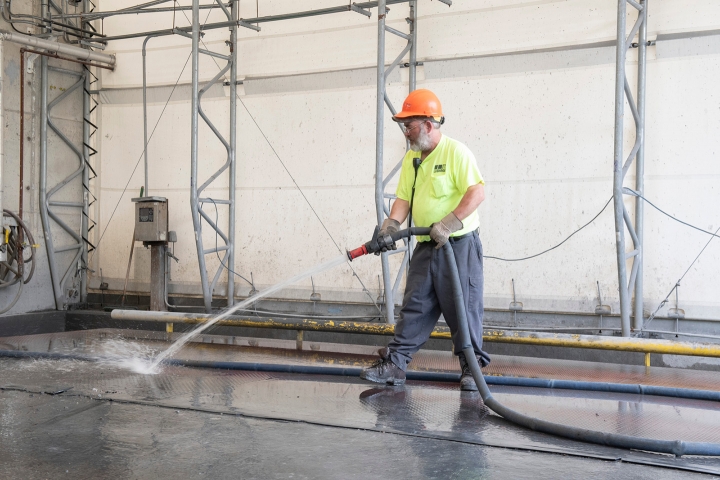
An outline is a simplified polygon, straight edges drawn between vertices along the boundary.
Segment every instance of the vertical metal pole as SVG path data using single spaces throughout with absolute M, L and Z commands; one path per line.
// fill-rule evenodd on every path
M 410 10 L 409 19 L 410 17 L 410 40 L 411 46 L 409 55 L 409 93 L 416 89 L 417 67 L 417 0 L 411 0 L 409 4 Z M 411 236 L 408 240 L 407 249 L 408 247 L 407 255 L 408 259 L 407 266 L 407 273 L 409 273 L 410 263 L 416 242 L 415 237 Z M 408 225 L 408 227 L 412 227 L 412 225 Z
M 24 93 L 23 89 L 24 79 L 24 49 L 20 48 L 20 55 L 21 59 L 20 68 L 20 79 L 21 83 L 20 88 L 20 169 L 19 212 L 22 212 L 22 187 L 23 144 L 24 140 L 22 127 L 24 119 L 23 118 L 24 106 L 23 97 Z M 2 96 L 4 91 L 3 87 L 4 81 L 4 40 L 0 38 L 0 128 L 4 127 L 5 122 L 4 111 L 4 105 Z M 5 157 L 4 150 L 4 131 L 0 131 L 0 213 L 2 210 L 3 190 L 2 186 L 3 168 Z M 20 213 L 21 218 L 23 213 Z M 23 230 L 19 229 L 20 233 Z
M 641 194 L 644 194 L 644 156 L 645 134 L 645 112 L 646 78 L 647 42 L 648 0 L 640 0 L 640 4 L 644 7 L 640 14 L 644 18 L 639 30 L 638 45 L 638 61 L 637 106 L 639 120 L 637 134 L 640 140 L 640 145 L 636 158 L 636 181 L 635 190 Z M 638 248 L 641 253 L 635 260 L 639 262 L 635 287 L 633 328 L 637 331 L 641 330 L 644 318 L 643 309 L 643 273 L 645 256 L 644 251 L 643 233 L 644 227 L 644 203 L 641 199 L 635 198 L 635 231 L 638 241 Z
M 630 301 L 628 289 L 625 246 L 625 239 L 623 211 L 623 139 L 625 94 L 624 89 L 626 49 L 625 45 L 626 25 L 626 0 L 618 0 L 617 28 L 616 67 L 615 103 L 614 148 L 614 164 L 613 189 L 617 261 L 622 335 L 626 337 L 630 336 Z
M 150 296 L 150 311 L 167 311 L 166 302 L 166 279 L 167 257 L 166 252 L 167 244 L 151 244 L 151 273 Z
M 386 0 L 378 0 L 378 35 L 377 68 L 376 139 L 376 163 L 375 186 L 376 211 L 378 225 L 382 224 L 384 218 L 383 197 L 383 180 L 384 176 L 383 165 L 384 120 L 385 74 L 385 32 Z M 386 322 L 394 325 L 394 302 L 391 277 L 387 252 L 381 254 L 384 293 L 386 308 Z
M 45 243 L 49 267 L 51 274 L 51 281 L 57 310 L 63 310 L 64 305 L 63 296 L 59 284 L 57 283 L 58 275 L 56 268 L 54 254 L 54 250 L 50 228 L 50 223 L 47 210 L 48 206 L 47 199 L 47 168 L 48 126 L 47 122 L 48 108 L 48 60 L 46 56 L 41 56 L 40 60 L 41 64 L 41 104 L 40 127 L 40 186 L 39 190 L 41 219 L 43 227 Z
M 146 47 L 148 40 L 153 36 L 147 36 L 143 43 L 142 50 L 142 58 L 143 96 L 144 142 L 144 196 L 149 197 L 148 180 L 148 155 L 147 151 L 148 147 L 147 129 L 148 125 L 147 117 L 146 80 Z
M 84 76 L 83 103 L 83 169 L 83 208 L 81 222 L 81 238 L 89 240 L 89 191 L 90 185 L 89 170 L 90 150 L 89 146 L 90 142 L 90 124 L 91 120 L 90 115 L 91 104 L 90 89 L 90 66 L 83 66 Z M 81 247 L 81 260 L 82 266 L 80 282 L 80 303 L 84 304 L 87 303 L 87 287 L 88 259 L 88 244 L 84 243 Z M 88 13 L 90 10 L 88 0 L 83 0 L 82 4 L 83 8 L 83 12 Z M 88 22 L 80 21 L 81 27 L 89 30 Z
M 409 16 L 410 21 L 409 25 L 410 31 L 410 38 L 411 46 L 409 56 L 409 92 L 415 91 L 416 87 L 417 45 L 417 0 L 411 0 L 409 3 L 409 7 L 410 11 Z
M 89 185 L 90 181 L 88 163 L 89 163 L 90 121 L 90 74 L 89 67 L 84 67 L 83 110 L 83 166 L 82 181 L 83 185 L 82 196 L 81 231 L 81 264 L 82 268 L 80 272 L 80 303 L 87 303 L 87 298 L 88 246 L 83 239 L 88 239 L 89 217 Z
M 236 223 L 235 212 L 236 190 L 236 151 L 237 135 L 236 118 L 237 86 L 237 23 L 230 28 L 230 47 L 231 51 L 230 55 L 232 64 L 230 72 L 230 122 L 229 143 L 230 147 L 229 186 L 229 198 L 228 263 L 230 267 L 228 271 L 227 298 L 229 307 L 234 304 L 234 292 L 235 286 L 234 282 L 235 258 L 235 233 Z M 237 21 L 239 16 L 238 7 L 238 0 L 232 0 L 231 12 L 232 20 Z
M 201 220 L 198 209 L 200 208 L 198 198 L 197 188 L 198 176 L 198 134 L 199 100 L 198 96 L 199 90 L 199 0 L 192 0 L 192 87 L 191 110 L 191 191 L 190 205 L 196 243 L 202 290 L 206 312 L 211 314 L 211 306 L 212 298 L 207 279 L 207 273 L 204 254 L 201 241 Z
M 25 49 L 21 47 L 20 52 L 20 111 L 19 115 L 20 119 L 19 132 L 20 141 L 19 146 L 19 196 L 18 215 L 21 220 L 23 219 L 23 211 L 24 171 L 24 145 L 25 141 L 24 126 L 25 121 L 24 116 L 24 112 L 25 108 L 24 101 L 25 94 L 24 90 L 25 80 Z M 21 242 L 23 238 L 23 228 L 18 231 Z M 0 132 L 0 151 L 2 151 L 3 145 L 1 142 L 2 136 Z M 4 42 L 0 40 L 0 54 Z M 0 79 L 0 96 L 2 91 L 2 85 Z M 3 200 L 0 197 L 0 208 Z M 2 109 L 0 106 L 0 114 L 3 114 Z

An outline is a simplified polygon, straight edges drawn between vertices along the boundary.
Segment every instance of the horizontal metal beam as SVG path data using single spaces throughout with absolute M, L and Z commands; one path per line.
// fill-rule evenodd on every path
M 361 9 L 377 8 L 378 2 L 365 2 L 313 10 L 252 18 L 245 18 L 241 19 L 236 22 L 223 22 L 200 25 L 200 30 L 204 31 L 236 25 L 242 27 L 256 29 L 252 24 L 264 23 L 302 18 L 354 11 L 352 5 Z M 161 30 L 128 34 L 103 38 L 102 42 L 143 37 L 150 35 L 166 35 L 174 33 L 172 29 Z M 386 5 L 407 3 L 411 0 L 386 0 Z M 190 31 L 192 27 L 180 27 L 175 30 Z
M 720 344 L 693 342 L 685 342 L 627 337 L 620 337 L 498 330 L 484 330 L 483 340 L 489 342 L 590 349 L 693 356 L 720 357 Z M 392 336 L 395 332 L 395 326 L 391 324 L 379 323 L 325 321 L 305 319 L 297 322 L 269 319 L 250 319 L 232 316 L 218 322 L 217 325 L 224 326 L 293 330 L 353 333 Z M 206 314 L 125 310 L 113 310 L 110 317 L 117 320 L 148 321 L 170 323 L 200 324 L 212 319 L 214 315 Z M 431 334 L 431 338 L 451 339 L 451 334 L 448 328 L 436 327 Z
M 99 62 L 114 66 L 116 62 L 115 55 L 111 55 L 94 52 L 90 50 L 56 42 L 29 36 L 13 32 L 4 32 L 0 31 L 0 39 L 11 42 L 72 56 L 73 57 L 82 60 Z

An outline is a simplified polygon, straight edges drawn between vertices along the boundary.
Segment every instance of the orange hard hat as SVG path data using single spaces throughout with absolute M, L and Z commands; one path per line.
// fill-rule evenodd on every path
M 425 89 L 417 89 L 410 93 L 404 101 L 402 107 L 401 111 L 392 117 L 394 121 L 398 122 L 411 117 L 431 117 L 442 124 L 444 121 L 441 104 L 438 98 L 432 91 Z

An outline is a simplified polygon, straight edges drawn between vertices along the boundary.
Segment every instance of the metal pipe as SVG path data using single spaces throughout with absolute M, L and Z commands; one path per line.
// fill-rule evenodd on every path
M 362 9 L 375 8 L 378 2 L 365 2 L 320 9 L 294 13 L 277 15 L 246 19 L 243 20 L 248 23 L 260 23 L 306 17 L 337 13 L 342 13 L 350 11 L 358 11 L 353 8 Z M 64 16 L 68 19 L 82 17 L 91 20 L 96 20 L 118 15 L 135 15 L 143 13 L 158 13 L 178 11 L 191 10 L 192 6 L 178 6 L 174 7 L 142 8 L 140 6 L 135 6 L 124 9 L 114 11 L 98 12 L 79 14 L 69 14 Z M 211 4 L 200 5 L 199 9 L 209 9 L 220 8 L 215 2 Z M 405 3 L 413 0 L 386 0 L 386 5 Z
M 150 298 L 150 309 L 154 311 L 167 311 L 165 303 L 166 293 L 166 279 L 167 257 L 166 252 L 167 244 L 151 244 L 151 275 Z
M 88 221 L 89 215 L 89 164 L 90 120 L 90 71 L 85 67 L 85 74 L 83 90 L 83 136 L 82 163 L 83 167 L 82 180 L 83 189 L 82 194 L 81 235 L 83 241 L 88 240 L 89 225 Z M 87 284 L 88 250 L 87 245 L 85 242 L 81 247 L 80 295 L 80 303 L 85 304 L 87 301 Z
M 533 332 L 485 329 L 482 340 L 492 343 L 502 343 L 558 347 L 591 349 L 693 356 L 720 357 L 720 344 L 695 342 L 682 342 L 666 340 L 624 337 Z M 395 331 L 395 325 L 364 322 L 312 320 L 292 321 L 269 319 L 245 318 L 238 316 L 231 316 L 216 323 L 218 326 L 330 332 L 393 336 Z M 157 312 L 115 309 L 110 313 L 113 320 L 171 323 L 202 324 L 215 317 L 209 314 L 170 312 Z M 452 335 L 447 327 L 436 327 L 431 334 L 431 338 L 450 339 Z
M 409 7 L 410 48 L 409 63 L 409 94 L 416 89 L 417 79 L 417 55 L 418 21 L 417 10 L 418 4 L 417 0 L 410 0 Z M 410 262 L 416 245 L 416 240 L 414 236 L 408 237 L 407 251 L 406 275 L 409 275 Z M 409 143 L 406 138 L 406 149 L 409 148 Z M 408 225 L 409 228 L 414 225 Z M 400 165 L 403 164 L 401 160 Z
M 197 187 L 198 179 L 198 145 L 199 95 L 199 45 L 200 33 L 199 0 L 193 0 L 192 21 L 192 87 L 191 110 L 191 174 L 190 205 L 195 237 L 203 298 L 206 312 L 211 312 L 212 296 L 207 279 L 206 263 L 201 240 L 202 230 L 202 221 L 199 214 L 198 193 Z
M 379 0 L 378 5 L 378 39 L 376 72 L 377 78 L 376 115 L 376 158 L 375 181 L 375 197 L 377 224 L 382 225 L 384 217 L 384 195 L 382 179 L 384 175 L 383 162 L 384 124 L 385 72 L 385 34 L 386 0 Z M 395 324 L 393 288 L 387 252 L 380 254 L 383 279 L 384 298 L 386 307 L 386 323 Z
M 230 72 L 230 109 L 229 156 L 230 160 L 229 175 L 229 220 L 228 243 L 229 249 L 227 257 L 228 258 L 227 303 L 228 307 L 234 306 L 235 284 L 235 246 L 236 212 L 235 208 L 236 196 L 236 175 L 237 127 L 236 115 L 237 107 L 237 61 L 238 57 L 237 38 L 238 25 L 233 25 L 230 29 L 230 55 L 232 64 Z M 231 11 L 231 20 L 236 21 L 239 16 L 239 0 L 232 0 Z
M 352 11 L 351 5 L 342 5 L 342 6 L 277 15 L 261 17 L 240 19 L 236 22 L 220 22 L 207 24 L 202 26 L 203 31 L 231 26 L 231 23 L 233 23 L 237 26 L 246 26 L 250 24 L 264 23 L 331 14 Z M 152 34 L 167 34 L 173 30 L 159 30 L 153 31 L 135 33 L 102 38 L 103 42 L 109 41 L 143 37 Z M 367 8 L 372 8 L 379 7 L 379 2 L 356 3 L 356 7 Z M 385 0 L 382 4 L 386 5 L 406 3 L 412 0 Z M 179 30 L 190 31 L 191 27 L 180 27 Z
M 614 149 L 614 165 L 613 188 L 616 246 L 616 257 L 617 261 L 622 333 L 623 337 L 629 337 L 631 333 L 630 316 L 630 302 L 628 288 L 626 265 L 624 222 L 623 213 L 624 208 L 622 187 L 623 183 L 623 143 L 624 111 L 625 94 L 624 90 L 625 76 L 625 60 L 626 54 L 625 41 L 626 19 L 626 0 L 618 0 L 617 25 L 615 104 Z
M 639 31 L 638 48 L 637 112 L 639 117 L 637 134 L 640 141 L 640 146 L 637 152 L 636 161 L 636 171 L 635 190 L 642 195 L 644 194 L 645 113 L 646 99 L 646 74 L 647 52 L 647 28 L 648 16 L 647 12 L 648 0 L 641 0 L 643 8 L 640 14 L 644 19 Z M 644 224 L 644 202 L 639 198 L 635 198 L 635 230 L 641 255 L 633 261 L 639 262 L 635 283 L 633 327 L 636 331 L 641 330 L 644 319 L 643 306 L 644 285 L 643 274 L 645 257 L 643 236 Z
M 81 249 L 81 260 L 82 264 L 80 294 L 80 302 L 85 305 L 87 301 L 88 270 L 89 268 L 88 261 L 89 225 L 90 189 L 90 178 L 89 174 L 90 166 L 90 125 L 93 125 L 91 121 L 91 97 L 90 92 L 91 84 L 90 71 L 88 67 L 84 66 L 85 79 L 83 91 L 83 157 L 84 162 L 83 183 L 84 190 L 82 200 L 83 206 L 81 224 L 81 238 L 86 242 Z M 82 0 L 82 12 L 86 12 L 90 10 L 89 0 Z M 91 26 L 89 22 L 80 20 L 80 25 L 85 28 Z
M 409 16 L 410 42 L 411 46 L 409 60 L 409 92 L 415 91 L 416 87 L 417 47 L 417 0 L 411 0 L 409 4 L 410 11 Z
M 19 148 L 19 196 L 18 215 L 21 220 L 23 217 L 23 211 L 24 175 L 24 145 L 25 141 L 24 136 L 24 116 L 25 104 L 24 100 L 25 96 L 24 88 L 25 84 L 25 49 L 21 47 L 20 52 L 20 112 L 19 139 L 20 143 Z M 19 229 L 20 242 L 22 242 L 23 234 L 23 229 Z M 2 203 L 0 198 L 0 208 Z M 0 65 L 2 65 L 1 61 L 0 57 Z
M 0 37 L 0 130 L 0 160 L 0 185 L 2 185 L 3 177 L 3 168 L 5 160 L 4 135 L 5 118 L 3 97 L 4 91 L 4 79 L 5 75 L 4 60 L 4 41 Z M 20 113 L 21 131 L 22 132 L 24 102 L 23 101 L 23 91 L 24 75 L 21 73 L 21 88 Z M 24 53 L 21 48 L 21 72 L 23 71 L 24 67 Z M 0 212 L 2 212 L 2 203 L 3 201 L 2 188 L 0 188 Z M 22 261 L 18 261 L 18 271 L 22 273 Z M 14 307 L 14 301 L 10 306 L 3 309 L 3 313 Z M 22 173 L 21 174 L 20 199 L 22 199 Z M 20 138 L 21 145 L 20 152 L 22 152 L 23 134 L 21 133 Z M 10 256 L 6 251 L 3 260 L 7 260 Z M 19 289 L 22 290 L 23 280 L 21 276 Z M 21 173 L 22 171 L 22 154 L 20 155 Z M 17 293 L 16 299 L 20 297 L 20 292 Z M 22 200 L 20 200 L 20 208 L 22 208 Z M 22 249 L 18 254 L 22 257 Z M 0 213 L 0 220 L 2 217 L 2 213 Z M 18 229 L 22 232 L 22 228 Z
M 711 401 L 720 401 L 720 392 L 708 390 L 688 389 L 638 384 L 607 383 L 503 376 L 488 376 L 485 382 L 489 385 L 556 389 L 643 395 Z M 171 359 L 163 364 L 199 368 L 305 374 L 318 375 L 327 375 L 357 377 L 361 371 L 362 367 L 350 366 L 341 367 L 324 365 L 302 365 L 252 362 L 212 361 Z M 35 352 L 12 350 L 0 350 L 0 357 L 84 361 L 93 362 L 102 361 L 103 357 L 79 354 L 68 354 L 52 352 Z M 407 370 L 407 380 L 434 382 L 459 382 L 460 373 L 417 370 Z
M 148 143 L 147 132 L 148 128 L 147 113 L 147 99 L 146 95 L 147 87 L 146 73 L 147 69 L 146 64 L 146 48 L 147 44 L 150 39 L 162 35 L 158 34 L 151 35 L 148 35 L 143 42 L 142 49 L 142 74 L 143 84 L 142 88 L 143 92 L 143 112 L 144 152 L 144 196 L 149 197 L 149 185 L 148 154 L 147 149 Z
M 78 59 L 82 60 L 99 62 L 114 66 L 116 63 L 115 55 L 111 55 L 94 52 L 90 50 L 60 43 L 29 36 L 13 32 L 0 32 L 0 37 L 4 40 L 36 48 L 45 49 L 50 51 L 69 55 Z

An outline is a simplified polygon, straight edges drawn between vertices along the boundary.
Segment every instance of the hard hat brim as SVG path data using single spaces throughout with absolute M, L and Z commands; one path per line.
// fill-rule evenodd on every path
M 413 112 L 401 111 L 392 117 L 392 121 L 398 122 L 402 121 L 408 118 L 417 117 L 428 117 L 422 113 L 417 112 Z

